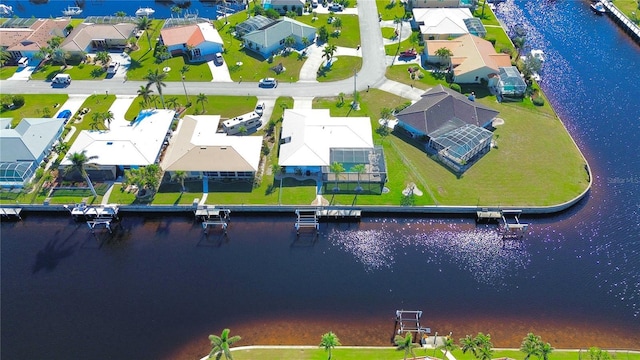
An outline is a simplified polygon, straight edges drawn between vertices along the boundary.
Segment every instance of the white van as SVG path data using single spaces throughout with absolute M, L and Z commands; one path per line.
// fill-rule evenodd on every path
M 18 62 L 18 66 L 22 68 L 25 67 L 27 67 L 29 62 L 29 58 L 27 57 L 21 57 Z
M 71 83 L 71 78 L 69 74 L 58 74 L 52 79 L 52 83 L 55 84 L 67 84 L 67 85 Z
M 234 135 L 240 133 L 240 129 L 244 127 L 245 130 L 249 130 L 260 125 L 261 121 L 261 116 L 255 112 L 252 112 L 245 114 L 223 122 L 223 130 L 229 135 Z

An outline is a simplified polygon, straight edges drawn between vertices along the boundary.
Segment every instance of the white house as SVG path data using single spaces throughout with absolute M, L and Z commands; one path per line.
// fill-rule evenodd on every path
M 183 118 L 167 149 L 167 152 L 161 164 L 162 169 L 172 174 L 176 171 L 186 171 L 188 178 L 201 178 L 206 177 L 214 179 L 253 179 L 259 168 L 263 138 L 259 136 L 229 136 L 223 133 L 217 133 L 220 120 L 220 115 L 202 115 L 198 116 L 188 115 Z
M 63 131 L 65 122 L 65 118 L 24 118 L 14 129 L 10 128 L 10 120 L 1 122 L 5 125 L 0 131 L 0 187 L 22 187 L 29 181 L 44 158 L 49 154 L 53 144 L 59 138 Z
M 451 37 L 458 37 L 469 32 L 464 20 L 473 18 L 473 16 L 468 8 L 417 8 L 413 10 L 415 27 L 419 27 L 422 36 L 424 40 L 445 40 Z
M 294 38 L 296 46 L 302 45 L 304 37 L 311 43 L 315 40 L 316 32 L 315 28 L 287 17 L 283 17 L 283 19 L 257 30 L 244 34 L 243 39 L 245 48 L 259 53 L 266 58 L 278 52 L 285 47 L 285 39 L 291 36 Z
M 217 53 L 223 51 L 223 41 L 218 32 L 210 22 L 180 26 L 175 26 L 162 29 L 160 35 L 161 42 L 167 47 L 172 56 L 183 55 L 187 55 L 188 59 L 194 61 L 201 61 L 208 60 Z
M 473 8 L 475 0 L 408 0 L 408 3 L 411 8 L 455 8 L 462 7 Z
M 98 166 L 98 171 L 87 167 L 87 171 L 94 177 L 103 178 L 107 180 L 112 179 L 122 174 L 124 170 L 157 163 L 169 136 L 170 128 L 176 111 L 164 109 L 147 109 L 140 112 L 136 119 L 127 126 L 115 127 L 105 131 L 85 130 L 81 131 L 69 150 L 68 154 L 85 151 L 88 157 L 94 156 L 98 157 L 91 162 Z M 61 167 L 69 166 L 71 162 L 66 157 L 61 163 Z

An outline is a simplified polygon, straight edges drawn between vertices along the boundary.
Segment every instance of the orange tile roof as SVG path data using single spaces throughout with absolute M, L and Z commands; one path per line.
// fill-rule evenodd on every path
M 201 30 L 200 30 L 199 26 L 194 24 L 194 25 L 181 26 L 168 28 L 161 31 L 161 35 L 164 45 L 168 46 L 186 43 L 189 46 L 197 46 L 205 40 Z

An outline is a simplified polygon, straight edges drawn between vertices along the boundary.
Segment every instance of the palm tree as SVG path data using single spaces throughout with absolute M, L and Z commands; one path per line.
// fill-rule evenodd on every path
M 476 358 L 477 354 L 477 347 L 475 339 L 470 335 L 466 335 L 465 337 L 460 339 L 461 349 L 464 355 L 467 351 L 470 351 Z
M 178 98 L 176 97 L 169 97 L 171 98 L 167 99 L 167 105 L 171 108 L 176 109 L 178 105 Z
M 68 53 L 65 49 L 61 48 L 56 48 L 51 52 L 52 59 L 55 63 L 62 64 L 66 69 L 67 65 L 67 64 L 66 60 L 68 55 Z
M 332 22 L 332 26 L 337 29 L 341 29 L 341 28 L 343 24 L 341 18 L 337 18 Z
M 453 55 L 452 51 L 445 47 L 441 47 L 443 48 L 440 48 L 435 51 L 435 55 L 441 58 L 445 64 L 449 64 L 450 59 Z
M 104 65 L 106 65 L 109 61 L 111 57 L 110 56 L 109 52 L 105 51 L 98 51 L 95 56 L 95 60 L 99 61 Z
M 71 161 L 71 165 L 65 167 L 64 174 L 68 174 L 76 172 L 79 172 L 81 176 L 85 179 L 94 197 L 97 197 L 97 194 L 90 179 L 86 170 L 87 167 L 97 168 L 97 165 L 93 164 L 91 161 L 97 159 L 97 156 L 86 156 L 86 149 L 81 152 L 77 152 L 73 153 L 67 155 L 67 159 Z
M 150 69 L 144 79 L 148 81 L 147 88 L 154 84 L 155 84 L 161 100 L 162 107 L 166 109 L 164 99 L 162 92 L 162 87 L 166 87 L 166 84 L 162 81 L 166 79 L 167 75 L 165 72 L 159 71 L 159 69 L 155 69 L 153 73 Z
M 109 131 L 111 122 L 114 120 L 114 115 L 112 111 L 109 110 L 103 113 L 103 120 L 107 123 L 107 127 Z
M 171 18 L 175 12 L 176 16 L 179 16 L 182 11 L 182 9 L 178 6 L 174 6 L 170 8 L 171 12 Z
M 485 348 L 492 348 L 493 346 L 491 339 L 490 334 L 486 334 L 486 335 L 480 332 L 476 336 L 474 340 L 476 344 L 476 348 L 478 349 Z
M 153 92 L 154 91 L 147 86 L 139 86 L 141 87 L 137 90 L 137 94 L 142 97 L 145 105 L 148 106 L 150 99 L 151 95 Z
M 521 352 L 525 353 L 525 360 L 529 359 L 532 354 L 537 356 L 538 352 L 538 345 L 541 339 L 532 333 L 528 333 L 526 337 L 522 341 L 520 349 Z
M 183 65 L 181 69 L 179 71 L 181 75 L 182 82 L 185 94 L 187 104 L 189 105 L 190 103 L 186 88 L 185 81 L 185 75 L 190 69 L 191 68 L 187 65 Z
M 98 130 L 103 126 L 103 122 L 104 118 L 103 114 L 100 112 L 94 112 L 92 115 L 92 121 L 90 125 L 91 129 Z
M 329 65 L 330 61 L 337 50 L 337 46 L 334 44 L 327 44 L 323 50 L 323 58 L 324 56 L 327 60 L 327 65 Z
M 493 351 L 490 347 L 481 347 L 479 350 L 478 360 L 490 360 L 492 359 Z
M 338 338 L 334 333 L 330 331 L 330 332 L 323 334 L 319 346 L 320 347 L 324 348 L 328 353 L 328 360 L 330 360 L 332 356 L 332 349 L 336 347 L 341 345 Z
M 302 37 L 301 43 L 302 41 L 302 43 L 305 48 L 309 46 L 311 43 L 311 41 L 306 37 Z
M 199 93 L 197 96 L 196 101 L 196 103 L 200 103 L 202 107 L 202 112 L 203 114 L 205 110 L 204 107 L 204 103 L 207 102 L 208 102 L 207 96 L 203 93 Z
M 289 52 L 291 47 L 294 45 L 295 45 L 295 39 L 293 36 L 289 36 L 285 38 L 284 43 L 285 47 L 287 52 Z
M 0 50 L 0 66 L 4 66 L 4 65 L 11 57 L 10 53 L 3 47 L 1 47 Z
M 343 164 L 337 162 L 333 162 L 330 167 L 330 171 L 335 174 L 335 186 L 333 190 L 335 192 L 339 191 L 338 183 L 339 175 L 345 171 Z
M 554 348 L 549 344 L 551 343 L 546 343 L 540 342 L 538 352 L 538 356 L 543 360 L 548 360 L 548 358 L 551 352 L 553 352 Z
M 440 347 L 439 345 L 439 349 L 444 350 L 443 360 L 445 360 L 448 353 L 453 351 L 457 349 L 458 348 L 455 344 L 455 343 L 451 337 L 447 336 L 444 340 L 444 342 Z
M 413 343 L 413 338 L 411 333 L 407 333 L 405 337 L 403 337 L 400 335 L 396 335 L 394 340 L 396 347 L 397 351 L 404 351 L 404 360 L 406 360 L 408 355 L 412 355 L 413 358 L 415 358 L 415 354 L 413 350 L 417 345 Z
M 124 17 L 126 16 L 126 12 L 122 11 L 118 11 L 114 13 L 114 16 L 119 17 Z
M 150 33 L 152 29 L 153 24 L 151 20 L 146 16 L 142 17 L 140 17 L 136 22 L 136 27 L 137 29 L 145 32 L 148 40 L 149 46 L 149 50 L 151 50 L 151 35 Z
M 222 359 L 221 358 L 224 353 L 225 359 L 233 360 L 229 347 L 236 342 L 240 341 L 242 337 L 238 336 L 229 337 L 230 329 L 224 329 L 219 337 L 215 335 L 209 335 L 209 339 L 211 343 L 212 349 L 209 354 L 210 359 L 214 357 L 214 354 L 216 360 Z
M 351 173 L 352 172 L 356 172 L 357 174 L 357 186 L 355 190 L 357 192 L 359 192 L 363 190 L 361 186 L 360 185 L 360 174 L 364 173 L 366 169 L 366 168 L 365 164 L 357 164 L 350 168 Z
M 173 181 L 176 181 L 180 183 L 181 185 L 181 192 L 183 192 L 185 191 L 184 180 L 186 179 L 187 175 L 185 171 L 184 171 L 179 170 L 175 171 L 172 177 Z
M 526 37 L 524 36 L 518 36 L 513 39 L 513 43 L 516 48 L 517 51 L 516 60 L 520 58 L 521 52 L 521 51 L 523 48 L 526 41 Z

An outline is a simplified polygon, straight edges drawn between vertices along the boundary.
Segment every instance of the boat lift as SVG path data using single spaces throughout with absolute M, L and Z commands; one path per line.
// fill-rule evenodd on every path
M 216 208 L 215 206 L 199 206 L 195 211 L 195 218 L 201 220 L 203 229 L 206 235 L 209 227 L 213 227 L 220 226 L 225 234 L 226 234 L 228 226 L 228 222 L 231 222 L 230 216 L 231 210 L 229 209 Z

